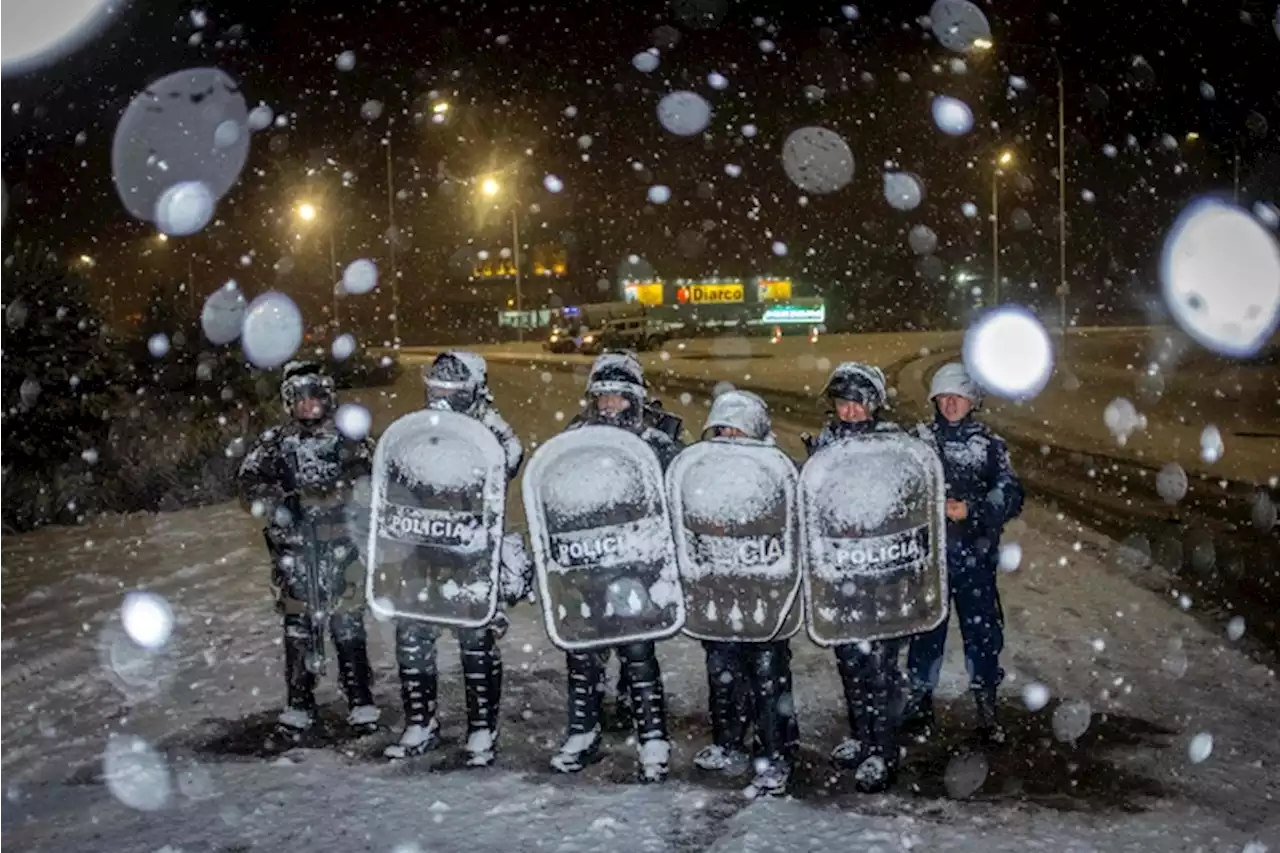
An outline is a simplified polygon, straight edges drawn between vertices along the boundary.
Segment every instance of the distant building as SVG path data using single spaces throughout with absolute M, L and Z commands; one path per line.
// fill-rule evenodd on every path
M 765 275 L 753 278 L 719 277 L 666 281 L 660 278 L 622 280 L 620 287 L 624 301 L 645 305 L 653 315 L 672 328 L 694 333 L 703 330 L 801 325 L 822 327 L 826 322 L 825 299 L 789 278 Z M 809 290 L 811 295 L 803 296 L 797 293 Z

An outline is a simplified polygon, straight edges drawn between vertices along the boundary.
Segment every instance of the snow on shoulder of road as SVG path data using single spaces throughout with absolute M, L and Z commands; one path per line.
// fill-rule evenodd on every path
M 673 780 L 662 786 L 634 785 L 634 748 L 617 735 L 606 736 L 606 759 L 575 778 L 556 777 L 545 768 L 563 727 L 563 656 L 549 645 L 536 608 L 514 607 L 502 650 L 508 666 L 497 768 L 472 772 L 450 765 L 447 754 L 391 765 L 375 757 L 396 734 L 261 757 L 261 720 L 274 720 L 283 695 L 279 618 L 272 608 L 260 523 L 231 504 L 159 515 L 143 514 L 4 538 L 4 840 L 18 849 L 145 852 L 244 849 L 330 851 L 645 851 L 1008 851 L 1261 853 L 1254 841 L 1280 852 L 1280 751 L 1274 726 L 1280 698 L 1274 671 L 1248 657 L 1249 625 L 1221 634 L 1182 610 L 1181 596 L 1152 591 L 1145 569 L 1130 568 L 1123 548 L 1032 501 L 1004 538 L 1023 552 L 1014 569 L 999 578 L 1006 623 L 1002 702 L 1012 742 L 975 762 L 952 750 L 973 720 L 959 638 L 950 641 L 937 703 L 951 740 L 941 747 L 909 745 L 902 778 L 888 796 L 862 797 L 849 793 L 824 756 L 847 733 L 833 659 L 801 636 L 793 640 L 796 706 L 804 750 L 794 800 L 747 800 L 738 789 L 691 769 L 691 754 L 707 742 L 705 665 L 699 644 L 681 638 L 659 643 L 673 731 Z M 162 597 L 173 616 L 171 636 L 160 651 L 132 647 L 121 617 L 127 593 L 141 590 Z M 391 727 L 400 725 L 392 626 L 368 619 L 377 701 Z M 462 680 L 452 643 L 441 643 L 441 717 L 446 743 L 462 736 Z M 328 713 L 340 705 L 331 671 L 318 690 Z M 212 743 L 227 731 L 240 732 L 241 752 Z M 961 777 L 979 782 L 962 801 Z

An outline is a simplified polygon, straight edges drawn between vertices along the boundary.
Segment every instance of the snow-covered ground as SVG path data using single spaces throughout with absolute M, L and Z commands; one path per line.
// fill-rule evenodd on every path
M 563 727 L 564 670 L 531 605 L 516 607 L 503 646 L 507 670 L 500 758 L 493 770 L 463 770 L 456 756 L 463 714 L 456 646 L 442 641 L 442 720 L 450 742 L 437 754 L 393 765 L 378 757 L 392 731 L 353 741 L 340 735 L 287 751 L 269 735 L 283 695 L 279 626 L 266 589 L 267 559 L 256 524 L 234 505 L 106 520 L 86 527 L 43 530 L 3 541 L 3 842 L 14 850 L 209 851 L 695 850 L 1194 851 L 1280 851 L 1280 744 L 1275 736 L 1280 693 L 1273 670 L 1182 610 L 1177 599 L 1153 592 L 1117 545 L 1033 503 L 1007 537 L 1024 548 L 1020 566 L 1002 579 L 1007 638 L 1004 707 L 1013 733 L 1008 745 L 985 753 L 971 749 L 963 733 L 971 718 L 957 636 L 953 636 L 941 691 L 947 736 L 933 745 L 908 744 L 906 765 L 896 789 L 884 796 L 860 797 L 826 763 L 825 754 L 845 733 L 832 656 L 799 637 L 795 642 L 796 696 L 805 752 L 792 799 L 750 802 L 738 792 L 745 780 L 708 779 L 691 768 L 692 753 L 708 739 L 701 649 L 684 638 L 660 645 L 676 744 L 673 780 L 653 788 L 634 783 L 634 749 L 612 734 L 604 761 L 575 778 L 553 776 L 545 762 Z M 554 435 L 576 409 L 578 390 L 569 374 L 494 366 L 498 403 L 528 443 Z M 164 597 L 178 620 L 171 640 L 159 654 L 143 653 L 123 634 L 119 613 L 124 594 L 143 587 Z M 400 719 L 390 626 L 369 621 L 379 700 L 393 729 Z M 402 388 L 360 395 L 376 409 L 376 430 L 421 401 L 412 368 Z M 1022 695 L 1033 682 L 1048 688 L 1048 705 L 1030 711 Z M 320 694 L 334 720 L 342 713 L 331 673 Z M 670 406 L 697 424 L 702 400 Z M 798 453 L 792 425 L 778 424 L 786 449 Z

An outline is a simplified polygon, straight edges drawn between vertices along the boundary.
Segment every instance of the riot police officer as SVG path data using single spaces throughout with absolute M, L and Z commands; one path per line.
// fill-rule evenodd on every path
M 284 367 L 280 393 L 288 421 L 263 433 L 242 462 L 238 477 L 242 504 L 267 521 L 265 535 L 272 562 L 272 586 L 283 621 L 287 706 L 278 719 L 282 728 L 300 733 L 316 721 L 315 682 L 323 663 L 326 626 L 336 649 L 340 683 L 349 705 L 348 723 L 364 730 L 375 726 L 380 716 L 371 694 L 371 676 L 363 614 L 363 567 L 349 524 L 350 500 L 356 479 L 369 476 L 373 441 L 348 439 L 336 428 L 333 418 L 336 402 L 333 380 L 316 363 L 293 361 Z

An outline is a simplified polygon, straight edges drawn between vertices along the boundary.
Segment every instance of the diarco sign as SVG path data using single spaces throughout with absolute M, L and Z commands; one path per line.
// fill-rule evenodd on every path
M 680 287 L 677 293 L 677 300 L 682 303 L 695 304 L 720 304 L 743 303 L 745 287 L 741 282 L 730 282 L 713 284 L 694 284 Z

